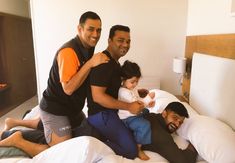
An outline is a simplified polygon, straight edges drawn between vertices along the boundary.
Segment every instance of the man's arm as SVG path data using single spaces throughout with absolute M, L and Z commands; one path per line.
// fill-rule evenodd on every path
M 190 150 L 192 149 L 187 148 L 184 150 L 178 148 L 177 144 L 174 143 L 173 139 L 169 141 L 169 143 L 162 144 L 162 147 L 157 150 L 158 152 L 156 153 L 158 153 L 168 160 L 171 163 L 195 163 L 196 161 L 197 156 L 197 152 L 195 151 Z
M 101 53 L 96 53 L 98 54 L 94 54 L 92 58 L 85 63 L 80 69 L 80 70 L 77 71 L 75 75 L 71 77 L 71 79 L 66 82 L 62 82 L 62 86 L 64 91 L 67 95 L 70 95 L 76 90 L 80 87 L 87 77 L 91 69 L 91 68 L 103 63 L 106 63 L 109 59 L 105 54 Z
M 186 149 L 191 151 L 195 153 L 197 153 L 197 152 L 194 146 L 189 142 L 189 144 Z
M 106 87 L 95 86 L 93 85 L 92 84 L 91 88 L 93 100 L 97 103 L 103 106 L 104 107 L 112 109 L 116 109 L 127 110 L 134 114 L 137 114 L 141 112 L 144 107 L 143 103 L 136 101 L 137 102 L 128 103 L 121 101 L 118 100 L 114 98 L 106 93 Z

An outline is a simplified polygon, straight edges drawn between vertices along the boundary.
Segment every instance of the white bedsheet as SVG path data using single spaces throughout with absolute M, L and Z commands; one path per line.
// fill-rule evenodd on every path
M 150 151 L 146 151 L 147 155 L 150 156 L 150 160 L 146 161 L 143 161 L 138 158 L 134 160 L 130 160 L 125 158 L 121 156 L 116 155 L 110 148 L 103 143 L 97 139 L 92 137 L 86 136 L 74 138 L 54 146 L 44 151 L 32 159 L 19 158 L 9 159 L 0 159 L 0 163 L 13 163 L 17 162 L 24 163 L 63 163 L 67 162 L 72 163 L 167 163 L 168 161 L 158 154 Z M 156 104 L 154 108 L 150 111 L 158 113 L 164 109 L 167 104 L 173 101 L 179 101 L 176 97 L 169 93 L 161 90 L 155 89 L 156 99 Z M 187 147 L 188 143 L 186 140 L 174 134 L 173 137 L 178 146 L 183 149 Z M 183 103 L 187 109 L 189 113 L 190 117 L 192 117 L 197 114 L 187 103 Z M 202 163 L 202 160 L 199 156 L 198 162 Z
M 137 158 L 134 160 L 127 159 L 121 156 L 115 155 L 113 151 L 107 146 L 103 143 L 97 139 L 92 137 L 86 136 L 81 136 L 83 137 L 74 138 L 54 146 L 48 149 L 36 156 L 32 159 L 22 159 L 22 163 L 63 163 L 67 162 L 72 163 L 145 163 L 167 163 L 167 160 L 166 160 L 158 154 L 153 152 L 147 151 L 146 152 L 150 157 L 151 159 L 147 161 L 143 161 Z M 187 142 L 179 137 L 175 135 L 174 139 L 180 146 L 185 148 L 187 144 Z M 201 162 L 203 161 L 198 161 Z

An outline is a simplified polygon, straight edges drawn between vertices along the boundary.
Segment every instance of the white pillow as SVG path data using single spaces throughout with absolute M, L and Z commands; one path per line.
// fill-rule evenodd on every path
M 155 92 L 155 99 L 164 98 L 173 98 L 177 99 L 174 95 L 166 91 L 158 89 L 153 89 L 149 90 L 151 92 Z
M 97 162 L 101 160 L 107 155 L 114 155 L 114 152 L 106 145 L 104 143 L 93 137 L 87 136 L 83 136 L 75 138 L 63 142 L 51 147 L 44 151 L 34 157 L 32 162 L 35 163 L 53 163 L 51 162 L 60 163 L 64 163 L 66 162 L 71 163 L 90 163 Z
M 34 119 L 39 116 L 39 105 L 36 106 L 28 113 L 26 115 L 23 119 L 25 120 Z
M 231 163 L 235 162 L 235 133 L 229 126 L 222 122 L 213 118 L 200 115 L 196 115 L 191 118 L 185 120 L 185 121 L 182 125 L 178 130 L 177 133 L 182 137 L 190 141 L 194 146 L 198 152 L 200 156 L 210 163 Z
M 149 108 L 149 111 L 155 113 L 161 113 L 169 103 L 176 101 L 180 101 L 172 94 L 171 94 L 168 92 L 161 90 L 157 89 L 153 89 L 149 91 L 151 92 L 155 92 L 155 99 L 154 97 L 155 102 L 155 106 L 151 108 Z

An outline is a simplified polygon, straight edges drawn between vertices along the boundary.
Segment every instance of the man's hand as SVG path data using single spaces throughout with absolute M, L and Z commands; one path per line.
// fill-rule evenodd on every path
M 137 101 L 130 103 L 128 109 L 128 111 L 132 113 L 133 114 L 139 114 L 144 108 L 144 103 L 140 101 Z
M 98 53 L 94 54 L 90 60 L 92 65 L 92 67 L 94 67 L 104 63 L 106 63 L 111 59 L 108 58 L 106 54 L 102 53 Z

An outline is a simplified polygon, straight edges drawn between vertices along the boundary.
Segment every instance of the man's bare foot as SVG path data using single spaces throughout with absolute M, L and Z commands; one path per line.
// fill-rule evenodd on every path
M 12 118 L 6 118 L 5 121 L 5 125 L 3 131 L 5 131 L 9 130 L 14 127 L 15 127 L 15 120 Z
M 143 152 L 145 151 L 140 150 L 142 151 L 138 151 L 138 157 L 142 160 L 149 160 L 150 158 Z
M 5 139 L 1 140 L 0 142 L 0 146 L 4 146 L 8 147 L 11 146 L 15 146 L 16 142 L 18 142 L 22 140 L 23 139 L 22 135 L 20 131 L 17 131 L 10 136 Z

